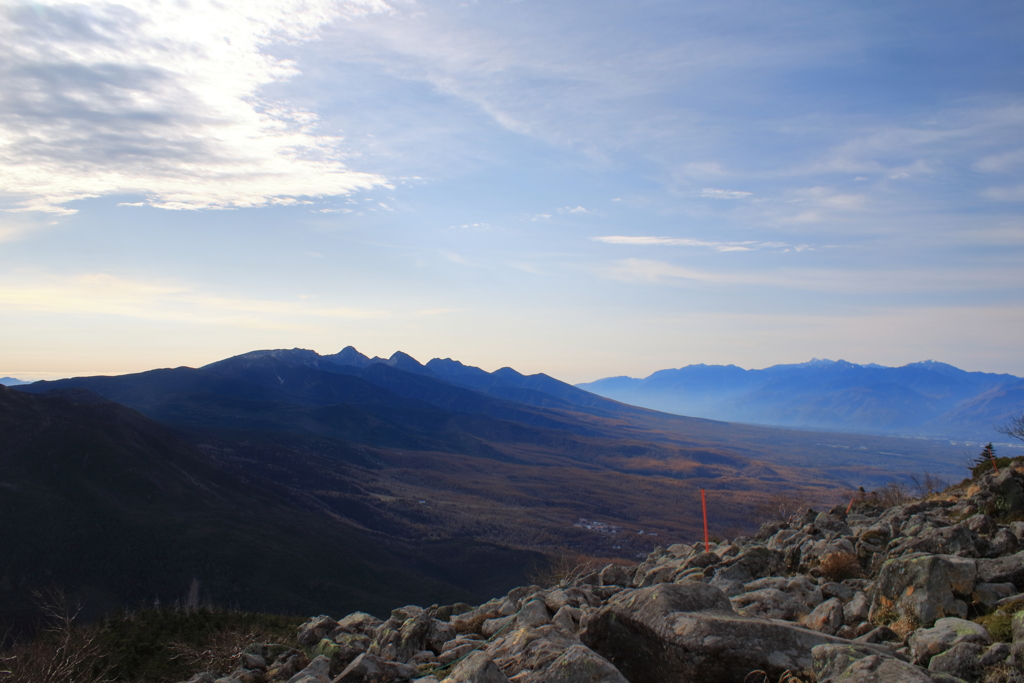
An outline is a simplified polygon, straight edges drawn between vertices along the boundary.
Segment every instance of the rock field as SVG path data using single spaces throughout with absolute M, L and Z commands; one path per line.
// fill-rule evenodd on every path
M 746 683 L 916 683 L 1024 683 L 1024 520 L 1024 465 L 985 474 L 923 499 L 885 509 L 866 497 L 855 502 L 848 514 L 845 505 L 762 526 L 756 536 L 714 544 L 706 551 L 703 543 L 657 548 L 638 566 L 610 564 L 597 571 L 583 570 L 552 587 L 522 586 L 484 604 L 397 608 L 386 621 L 358 612 L 337 620 L 322 615 L 299 627 L 299 649 L 255 642 L 238 657 L 238 667 L 226 677 L 200 673 L 190 683 L 386 683 L 411 680 L 423 683 L 658 683 L 663 682 Z

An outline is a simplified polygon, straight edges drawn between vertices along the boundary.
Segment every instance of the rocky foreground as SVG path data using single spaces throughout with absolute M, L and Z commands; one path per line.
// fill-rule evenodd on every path
M 300 650 L 273 644 L 252 644 L 240 657 L 231 675 L 199 674 L 191 683 L 383 683 L 412 680 L 424 683 L 603 683 L 816 681 L 820 683 L 1024 682 L 1024 520 L 1024 488 L 1024 466 L 1016 465 L 913 502 L 885 509 L 868 498 L 856 502 L 848 514 L 844 506 L 762 526 L 755 538 L 739 538 L 704 549 L 704 543 L 657 548 L 638 566 L 613 565 L 564 580 L 556 587 L 523 586 L 477 607 L 462 605 L 396 608 L 386 621 L 358 612 L 337 620 L 321 615 L 300 626 Z

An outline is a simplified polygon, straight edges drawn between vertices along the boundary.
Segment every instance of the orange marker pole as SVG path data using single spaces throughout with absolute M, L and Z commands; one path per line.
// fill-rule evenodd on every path
M 708 532 L 707 511 L 705 490 L 701 488 L 701 496 L 703 515 L 704 530 L 705 548 L 705 552 L 709 552 L 709 537 Z
M 854 503 L 854 498 L 851 498 L 851 500 L 846 511 L 846 513 L 848 516 L 850 512 Z
M 998 466 L 997 465 L 993 454 L 990 455 L 992 461 L 993 467 L 996 475 L 998 476 L 999 474 Z

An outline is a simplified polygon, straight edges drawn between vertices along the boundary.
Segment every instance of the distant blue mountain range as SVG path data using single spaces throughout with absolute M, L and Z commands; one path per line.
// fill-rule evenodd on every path
M 646 378 L 611 377 L 575 386 L 598 395 L 637 406 L 688 416 L 766 425 L 880 434 L 891 434 L 991 441 L 1005 439 L 994 429 L 1012 416 L 1024 413 L 1024 379 L 1012 375 L 964 371 L 950 365 L 930 360 L 896 367 L 816 359 L 811 362 L 748 370 L 732 365 L 696 365 L 658 371 Z
M 0 385 L 7 386 L 14 386 L 21 385 L 29 383 L 12 377 L 2 377 L 0 380 Z

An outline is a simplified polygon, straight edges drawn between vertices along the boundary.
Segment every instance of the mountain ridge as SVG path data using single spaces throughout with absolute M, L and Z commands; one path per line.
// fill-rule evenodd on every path
M 814 359 L 806 363 L 777 365 L 749 371 L 734 365 L 695 365 L 657 371 L 645 378 L 611 377 L 575 386 L 605 397 L 665 412 L 723 420 L 776 426 L 913 436 L 992 440 L 993 426 L 1024 410 L 1024 379 L 1007 374 L 970 372 L 933 360 L 921 361 L 894 368 L 873 364 L 860 365 L 841 360 Z

